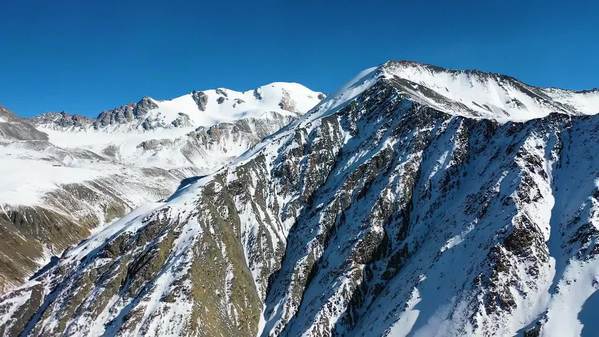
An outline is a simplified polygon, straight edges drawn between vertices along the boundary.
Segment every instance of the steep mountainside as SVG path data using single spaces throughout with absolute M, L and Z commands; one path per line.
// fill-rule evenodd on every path
M 599 160 L 595 154 L 599 140 L 598 91 L 578 92 L 531 87 L 506 76 L 469 71 L 454 71 L 407 62 L 392 62 L 367 70 L 300 119 L 271 136 L 214 174 L 187 180 L 169 199 L 140 208 L 69 250 L 24 285 L 0 298 L 0 331 L 6 335 L 61 336 L 395 336 L 591 336 L 599 330 L 592 317 L 599 307 L 596 297 L 599 279 Z
M 3 240 L 0 246 L 0 293 L 19 285 L 41 265 L 46 264 L 52 255 L 60 255 L 64 249 L 88 237 L 94 228 L 120 218 L 138 206 L 165 198 L 173 192 L 183 178 L 210 173 L 302 114 L 318 102 L 320 95 L 298 84 L 274 83 L 254 90 L 264 96 L 247 98 L 247 102 L 221 107 L 228 104 L 228 100 L 218 103 L 219 98 L 213 95 L 215 91 L 206 91 L 206 105 L 202 111 L 197 106 L 173 105 L 173 101 L 185 101 L 185 97 L 163 102 L 151 100 L 156 108 L 137 115 L 145 120 L 133 120 L 117 125 L 98 126 L 109 112 L 102 113 L 97 121 L 62 113 L 42 115 L 33 119 L 37 129 L 28 121 L 18 118 L 4 109 L 0 110 L 0 183 L 0 231 Z M 187 114 L 198 123 L 182 125 L 154 125 L 153 129 L 133 128 L 138 124 L 143 125 L 152 116 L 163 116 L 178 109 L 186 112 L 177 112 L 178 117 Z M 236 100 L 242 94 L 224 89 L 217 90 Z

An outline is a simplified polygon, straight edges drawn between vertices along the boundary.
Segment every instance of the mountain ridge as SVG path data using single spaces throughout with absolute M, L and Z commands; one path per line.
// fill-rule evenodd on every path
M 455 73 L 463 73 L 480 74 L 503 77 L 515 81 L 519 82 L 528 86 L 540 89 L 556 89 L 576 93 L 586 93 L 599 91 L 599 87 L 596 87 L 584 89 L 567 89 L 555 86 L 549 86 L 531 85 L 520 79 L 514 75 L 507 75 L 502 73 L 482 70 L 474 68 L 468 68 L 462 69 L 458 68 L 444 67 L 428 63 L 424 63 L 412 60 L 389 60 L 380 65 L 381 68 L 388 64 L 402 64 L 410 66 L 419 66 L 433 69 L 439 71 L 445 71 Z
M 324 99 L 324 93 L 315 92 L 296 82 L 272 82 L 252 89 L 241 92 L 225 88 L 208 89 L 199 91 L 195 90 L 189 93 L 170 99 L 159 100 L 148 96 L 142 97 L 138 102 L 125 104 L 114 108 L 105 110 L 99 113 L 96 118 L 92 118 L 77 114 L 71 114 L 64 112 L 46 112 L 30 118 L 35 125 L 45 127 L 52 127 L 52 122 L 56 120 L 60 123 L 62 117 L 68 120 L 80 120 L 80 125 L 69 125 L 84 128 L 103 129 L 116 124 L 129 124 L 137 120 L 139 122 L 129 126 L 133 128 L 142 128 L 146 130 L 156 127 L 147 123 L 147 114 L 152 110 L 167 109 L 165 105 L 174 102 L 181 102 L 173 108 L 188 116 L 205 113 L 209 103 L 214 108 L 224 104 L 229 100 L 233 101 L 230 108 L 234 110 L 237 106 L 248 111 L 253 108 L 248 98 L 252 97 L 275 110 L 294 112 L 295 104 L 299 104 L 298 111 L 305 111 L 312 103 Z M 209 124 L 201 120 L 193 126 L 208 126 Z M 226 116 L 226 110 L 222 121 L 233 120 Z M 178 126 L 165 123 L 161 127 Z M 288 94 L 293 93 L 293 100 Z
M 522 116 L 523 107 L 502 105 L 507 98 L 530 97 L 528 92 L 513 92 L 510 84 L 490 82 L 501 93 L 478 96 L 480 107 L 470 109 L 464 100 L 470 94 L 453 90 L 451 99 L 438 93 L 443 87 L 462 88 L 444 80 L 433 86 L 425 77 L 406 81 L 394 71 L 383 77 L 378 68 L 370 68 L 304 115 L 263 140 L 225 166 L 182 187 L 168 199 L 137 210 L 65 253 L 56 263 L 15 291 L 0 297 L 0 331 L 25 335 L 62 335 L 177 336 L 181 335 L 304 336 L 578 336 L 594 323 L 583 314 L 598 309 L 584 304 L 596 293 L 599 274 L 599 163 L 594 155 L 599 139 L 599 116 L 570 111 L 545 99 L 520 101 L 539 110 Z

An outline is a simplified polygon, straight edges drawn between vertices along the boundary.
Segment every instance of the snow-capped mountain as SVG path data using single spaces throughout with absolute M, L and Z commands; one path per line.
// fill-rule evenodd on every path
M 578 92 L 534 87 L 505 76 L 474 71 L 456 71 L 408 62 L 391 62 L 366 70 L 299 119 L 264 140 L 213 174 L 186 180 L 170 198 L 140 208 L 98 232 L 38 272 L 29 282 L 0 298 L 0 334 L 28 336 L 442 336 L 591 336 L 599 330 L 593 316 L 599 307 L 597 291 L 599 282 L 599 161 L 595 151 L 599 142 L 599 91 Z
M 34 118 L 34 123 L 46 129 L 57 129 L 61 130 L 65 128 L 84 129 L 92 128 L 96 130 L 107 129 L 111 131 L 115 130 L 169 128 L 185 126 L 197 127 L 202 126 L 206 127 L 225 122 L 232 122 L 246 118 L 259 118 L 267 111 L 275 112 L 297 116 L 298 112 L 304 112 L 308 110 L 325 97 L 322 93 L 315 92 L 298 83 L 275 82 L 244 92 L 223 88 L 193 92 L 170 100 L 159 100 L 149 97 L 143 97 L 139 102 L 125 105 L 103 112 L 94 120 L 81 116 L 58 113 L 50 113 Z
M 29 121 L 21 119 L 4 109 L 0 110 L 0 210 L 0 228 L 3 240 L 0 246 L 0 293 L 19 285 L 38 268 L 49 261 L 52 255 L 60 255 L 64 249 L 88 237 L 95 228 L 119 218 L 141 205 L 170 196 L 184 178 L 210 173 L 302 114 L 320 101 L 323 95 L 293 83 L 273 83 L 244 93 L 223 89 L 196 92 L 168 101 L 161 101 L 145 98 L 135 105 L 129 105 L 101 113 L 96 120 L 62 113 L 43 114 Z M 197 106 L 191 97 L 203 97 Z M 185 119 L 185 123 L 178 124 L 173 121 Z M 127 111 L 135 111 L 134 115 L 128 115 Z
M 194 92 L 169 100 L 158 100 L 148 97 L 142 98 L 138 103 L 125 105 L 103 112 L 94 120 L 85 117 L 63 113 L 48 113 L 35 118 L 31 121 L 40 130 L 48 134 L 52 143 L 65 148 L 75 147 L 88 149 L 129 165 L 170 167 L 193 166 L 207 174 L 218 168 L 225 162 L 244 152 L 248 147 L 266 135 L 271 133 L 312 108 L 325 97 L 322 93 L 315 92 L 297 83 L 274 82 L 252 90 L 241 92 L 223 88 Z

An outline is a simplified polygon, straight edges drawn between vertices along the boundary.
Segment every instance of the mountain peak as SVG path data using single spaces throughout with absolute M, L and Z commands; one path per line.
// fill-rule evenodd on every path
M 226 88 L 219 88 L 199 91 L 195 90 L 190 93 L 171 99 L 160 100 L 147 96 L 142 97 L 137 103 L 129 103 L 101 112 L 96 119 L 92 120 L 82 116 L 53 114 L 49 115 L 44 114 L 32 119 L 35 125 L 52 128 L 71 127 L 87 129 L 88 128 L 127 131 L 137 129 L 147 130 L 159 128 L 171 128 L 209 126 L 222 122 L 231 122 L 241 118 L 258 117 L 265 112 L 275 112 L 296 117 L 310 109 L 324 98 L 324 94 L 313 91 L 299 83 L 281 82 L 274 82 L 247 91 L 241 92 Z M 86 123 L 76 123 L 72 121 L 73 116 Z
M 543 88 L 529 85 L 510 76 L 477 70 L 460 70 L 448 69 L 437 66 L 408 61 L 388 61 L 378 67 L 373 73 L 377 78 L 383 78 L 390 81 L 400 90 L 419 103 L 447 113 L 479 119 L 490 119 L 503 123 L 511 121 L 520 122 L 546 116 L 552 113 L 558 113 L 570 115 L 590 115 L 599 113 L 599 91 L 595 90 L 578 91 Z
M 477 119 L 493 120 L 500 123 L 515 122 L 523 122 L 557 113 L 572 116 L 599 114 L 599 89 L 577 91 L 553 88 L 544 88 L 532 86 L 507 75 L 470 69 L 466 70 L 457 70 L 411 61 L 395 61 L 391 60 L 375 67 L 368 68 L 360 72 L 336 92 L 325 99 L 305 118 L 310 121 L 335 112 L 346 103 L 382 81 L 398 90 L 406 99 L 448 114 Z

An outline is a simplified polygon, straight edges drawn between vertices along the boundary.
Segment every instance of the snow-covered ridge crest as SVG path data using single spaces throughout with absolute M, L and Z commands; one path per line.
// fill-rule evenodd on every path
M 593 115 L 599 113 L 599 90 L 595 89 L 591 90 L 577 91 L 553 88 L 542 88 L 529 85 L 509 76 L 475 70 L 455 70 L 408 61 L 389 61 L 379 66 L 364 70 L 340 90 L 326 99 L 321 104 L 308 119 L 313 120 L 325 113 L 329 114 L 342 107 L 345 103 L 369 88 L 380 80 L 390 81 L 412 100 L 420 104 L 426 105 L 449 114 L 478 119 L 488 119 L 504 123 L 509 121 L 522 122 L 547 116 L 552 113 L 571 115 Z
M 382 76 L 392 79 L 399 79 L 405 91 L 415 99 L 436 109 L 454 114 L 458 114 L 468 117 L 491 119 L 501 122 L 513 121 L 520 122 L 543 117 L 555 112 L 570 115 L 591 115 L 599 113 L 599 91 L 595 90 L 579 91 L 537 87 L 526 84 L 512 77 L 500 74 L 484 72 L 476 70 L 451 70 L 435 66 L 406 61 L 388 61 L 379 68 Z
M 159 128 L 206 127 L 225 122 L 231 122 L 244 118 L 258 118 L 268 111 L 293 116 L 306 112 L 320 101 L 325 96 L 321 93 L 313 91 L 298 83 L 275 82 L 253 89 L 241 92 L 225 88 L 196 91 L 171 99 L 161 100 L 146 96 L 136 103 L 125 104 L 116 108 L 101 112 L 94 121 L 81 116 L 62 113 L 54 113 L 42 114 L 32 120 L 35 125 L 44 129 L 99 130 L 111 132 L 129 132 L 133 130 L 150 130 Z

